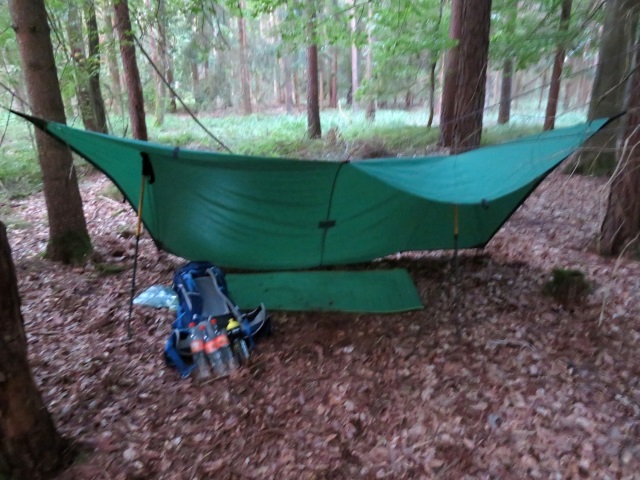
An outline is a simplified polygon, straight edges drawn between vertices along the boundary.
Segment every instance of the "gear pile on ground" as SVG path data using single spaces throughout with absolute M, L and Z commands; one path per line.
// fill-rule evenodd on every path
M 541 185 L 484 251 L 462 253 L 455 283 L 449 252 L 401 255 L 379 261 L 386 266 L 409 268 L 426 306 L 422 311 L 387 316 L 316 313 L 274 313 L 274 336 L 260 345 L 251 366 L 235 377 L 204 384 L 182 379 L 163 365 L 162 350 L 172 319 L 171 313 L 135 307 L 132 341 L 126 339 L 126 319 L 134 246 L 135 216 L 127 206 L 103 195 L 108 182 L 100 177 L 88 177 L 81 186 L 96 255 L 84 268 L 65 267 L 41 260 L 47 233 L 42 196 L 11 202 L 9 233 L 18 275 L 31 362 L 37 382 L 59 430 L 75 442 L 82 453 L 61 479 L 350 478 L 633 478 L 640 469 L 640 265 L 639 261 L 600 258 L 589 247 L 598 229 L 606 186 L 603 180 L 564 176 L 557 172 Z M 542 292 L 554 267 L 582 270 L 595 285 L 585 304 L 564 308 Z M 141 240 L 138 286 L 168 283 L 182 260 L 157 251 L 148 236 Z

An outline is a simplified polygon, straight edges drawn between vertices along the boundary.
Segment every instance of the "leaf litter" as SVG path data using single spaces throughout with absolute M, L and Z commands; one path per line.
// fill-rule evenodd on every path
M 33 374 L 60 433 L 74 441 L 80 455 L 60 479 L 355 478 L 637 478 L 640 467 L 640 262 L 599 257 L 591 247 L 602 217 L 606 186 L 603 180 L 553 173 L 521 207 L 484 250 L 461 252 L 457 269 L 453 269 L 450 252 L 398 254 L 372 263 L 369 267 L 405 267 L 412 273 L 426 309 L 394 315 L 274 312 L 274 335 L 260 343 L 251 365 L 234 377 L 201 384 L 165 367 L 162 352 L 173 319 L 172 313 L 135 306 L 132 322 L 133 338 L 127 339 L 126 326 L 135 240 L 135 215 L 128 206 L 100 195 L 109 182 L 97 174 L 81 183 L 86 218 L 96 252 L 85 267 L 65 267 L 41 259 L 47 239 L 46 213 L 42 194 L 11 203 L 12 215 L 24 218 L 26 227 L 8 232 L 18 277 Z M 583 304 L 565 308 L 541 292 L 555 267 L 582 270 L 596 288 Z M 157 250 L 146 234 L 141 240 L 137 286 L 168 284 L 182 260 Z

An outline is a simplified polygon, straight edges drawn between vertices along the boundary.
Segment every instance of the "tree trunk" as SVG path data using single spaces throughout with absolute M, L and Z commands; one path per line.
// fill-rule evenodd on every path
M 89 55 L 88 62 L 89 86 L 89 94 L 91 99 L 96 126 L 96 131 L 103 133 L 108 133 L 108 129 L 104 101 L 101 90 L 100 79 L 100 71 L 101 59 L 98 28 L 95 5 L 93 1 L 86 1 L 85 8 L 86 23 L 88 35 L 88 51 Z
M 49 239 L 45 255 L 52 260 L 67 263 L 81 262 L 92 249 L 83 212 L 76 174 L 69 149 L 61 143 L 38 129 L 36 133 L 36 140 L 40 165 L 43 177 L 43 186 L 49 221 Z M 11 16 L 18 43 L 23 70 L 33 114 L 41 118 L 66 124 L 64 108 L 61 95 L 47 20 L 47 16 L 43 0 L 10 0 L 9 4 Z
M 151 4 L 151 0 L 145 0 L 145 6 L 148 11 L 157 13 L 156 17 L 149 20 L 149 39 L 151 56 L 151 60 L 159 72 L 152 68 L 153 72 L 154 95 L 155 99 L 154 106 L 155 125 L 160 126 L 164 123 L 165 109 L 165 97 L 166 95 L 164 82 L 162 76 L 166 75 L 166 69 L 164 63 L 164 31 L 163 22 L 164 0 L 157 0 L 157 6 Z
M 543 130 L 546 131 L 554 129 L 557 110 L 558 99 L 560 91 L 560 80 L 562 73 L 566 51 L 566 40 L 562 39 L 559 44 L 557 52 L 554 61 L 549 90 L 549 94 L 544 123 Z M 565 36 L 568 29 L 571 12 L 572 0 L 562 0 L 560 24 L 559 28 L 561 36 Z
M 428 90 L 429 94 L 428 98 L 429 108 L 429 114 L 427 123 L 427 127 L 429 130 L 432 126 L 435 112 L 435 91 L 437 58 L 433 58 L 430 62 L 429 75 L 429 85 Z M 433 56 L 433 52 L 430 54 Z
M 329 108 L 334 108 L 334 109 L 338 107 L 338 47 L 333 47 L 332 58 L 331 74 L 330 87 L 330 91 Z
M 490 26 L 491 0 L 476 0 L 472 2 L 464 2 L 461 8 L 461 26 L 459 52 L 459 60 L 455 101 L 454 120 L 452 124 L 452 151 L 458 153 L 480 146 L 485 98 Z
M 120 48 L 129 97 L 129 114 L 132 127 L 133 137 L 140 140 L 148 140 L 145 115 L 145 111 L 142 88 L 136 58 L 133 33 L 129 13 L 128 0 L 115 0 L 114 10 L 115 10 L 116 27 L 118 31 L 120 42 Z
M 440 130 L 439 145 L 445 147 L 450 147 L 453 142 L 453 126 L 455 115 L 455 101 L 457 93 L 457 81 L 459 65 L 460 47 L 460 42 L 462 26 L 462 10 L 463 0 L 452 0 L 450 25 L 449 38 L 457 44 L 447 52 L 445 59 L 445 65 L 444 69 L 445 75 L 443 88 L 441 105 Z
M 511 110 L 512 87 L 513 67 L 513 62 L 511 58 L 507 58 L 504 62 L 502 73 L 502 81 L 500 95 L 500 101 L 498 121 L 499 124 L 505 124 L 509 123 Z
M 246 116 L 252 113 L 251 96 L 251 86 L 250 75 L 247 57 L 247 50 L 246 27 L 245 20 L 242 10 L 238 19 L 238 28 L 240 52 L 240 66 L 241 82 L 242 96 L 243 112 Z M 241 10 L 244 8 L 244 2 L 241 0 L 239 4 Z
M 307 47 L 307 64 L 308 70 L 307 74 L 308 78 L 307 87 L 307 116 L 308 132 L 309 138 L 314 139 L 321 137 L 321 128 L 319 104 L 318 87 L 317 52 L 317 45 L 314 44 Z
M 106 12 L 104 18 L 106 26 L 104 33 L 105 37 L 105 42 L 108 70 L 111 83 L 111 105 L 117 114 L 122 114 L 122 89 L 120 79 L 120 75 L 113 31 L 115 25 L 111 16 Z
M 632 55 L 622 53 L 632 51 L 635 29 L 633 24 L 634 16 L 632 11 L 636 2 L 629 0 L 612 0 L 605 3 L 605 19 L 600 42 L 600 48 L 587 119 L 591 120 L 602 117 L 610 117 L 621 113 L 624 109 L 626 83 L 624 79 L 632 64 Z M 616 140 L 619 121 L 615 121 L 590 138 L 576 156 L 576 160 L 568 168 L 579 173 L 591 174 L 612 173 L 615 168 L 616 158 Z
M 86 130 L 97 131 L 97 124 L 95 116 L 94 109 L 89 90 L 89 78 L 81 18 L 76 2 L 69 2 L 68 7 L 67 36 L 68 35 L 74 69 L 76 96 L 83 124 Z
M 358 106 L 356 96 L 359 85 L 358 64 L 358 50 L 355 42 L 355 38 L 357 33 L 356 6 L 356 0 L 352 0 L 353 12 L 350 22 L 352 35 L 351 52 L 351 106 L 353 110 L 357 110 Z
M 65 443 L 57 432 L 33 379 L 27 357 L 27 343 L 23 325 L 16 275 L 4 224 L 0 222 L 0 313 L 0 402 L 0 477 L 7 478 L 36 480 L 50 477 L 63 466 Z M 28 0 L 21 3 L 34 3 L 34 0 Z
M 606 255 L 619 255 L 629 246 L 637 247 L 640 243 L 638 239 L 640 235 L 640 72 L 636 69 L 633 75 L 627 115 L 624 139 L 624 146 L 621 152 L 620 160 L 612 178 L 608 204 L 604 220 L 601 228 L 600 245 L 600 253 Z M 640 56 L 640 41 L 637 48 Z
M 368 27 L 367 32 L 368 45 L 366 63 L 366 70 L 365 74 L 369 91 L 369 100 L 367 104 L 365 116 L 368 121 L 372 122 L 375 120 L 376 110 L 375 96 L 373 94 L 371 85 L 372 79 L 372 68 L 373 46 L 373 40 L 371 32 L 371 27 Z M 372 20 L 373 12 L 371 4 L 368 5 L 368 13 L 369 23 Z

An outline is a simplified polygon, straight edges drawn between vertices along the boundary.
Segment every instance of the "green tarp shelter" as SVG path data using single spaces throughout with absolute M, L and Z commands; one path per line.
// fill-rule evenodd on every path
M 144 171 L 146 178 L 142 216 L 145 227 L 160 248 L 189 260 L 208 260 L 223 267 L 261 271 L 294 270 L 363 262 L 401 251 L 483 247 L 546 175 L 607 122 L 603 119 L 527 137 L 501 145 L 486 147 L 458 155 L 411 158 L 391 158 L 345 162 L 304 160 L 258 157 L 188 150 L 79 130 L 57 123 L 27 117 L 34 124 L 65 143 L 112 179 L 136 210 Z

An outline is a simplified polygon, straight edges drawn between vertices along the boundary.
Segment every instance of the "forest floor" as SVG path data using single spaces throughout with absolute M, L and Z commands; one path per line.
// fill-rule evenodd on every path
M 105 197 L 106 180 L 97 175 L 85 179 L 80 187 L 97 256 L 84 267 L 65 267 L 41 259 L 47 236 L 45 205 L 41 194 L 4 205 L 10 220 L 9 237 L 17 270 L 30 357 L 35 379 L 60 432 L 75 443 L 81 454 L 60 479 L 136 479 L 277 478 L 281 479 L 360 478 L 640 478 L 640 261 L 598 257 L 590 248 L 601 218 L 607 188 L 603 180 L 554 174 L 532 195 L 483 251 L 462 253 L 457 288 L 452 280 L 450 252 L 400 254 L 375 263 L 373 267 L 405 267 L 411 273 L 425 304 L 424 310 L 394 315 L 274 312 L 274 335 L 261 343 L 250 366 L 234 377 L 203 384 L 181 378 L 163 364 L 162 350 L 172 322 L 172 313 L 136 306 L 133 318 L 133 340 L 127 340 L 126 324 L 134 247 L 135 217 L 128 206 Z M 580 269 L 594 284 L 594 291 L 583 304 L 567 309 L 542 292 L 553 267 Z M 181 260 L 156 250 L 148 236 L 141 240 L 138 291 L 154 284 L 168 285 Z

